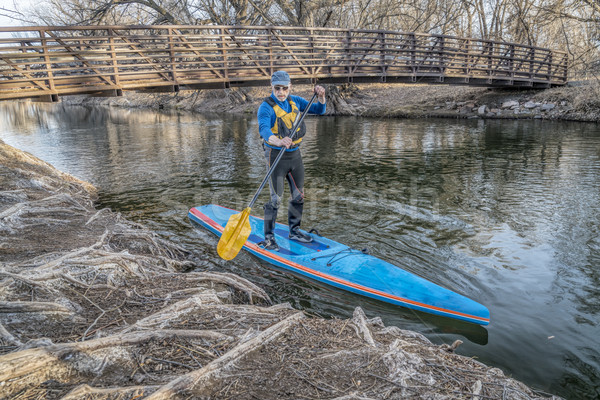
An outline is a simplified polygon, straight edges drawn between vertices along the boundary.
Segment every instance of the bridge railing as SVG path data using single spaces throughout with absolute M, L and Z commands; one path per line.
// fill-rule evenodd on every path
M 0 99 L 43 96 L 53 100 L 59 95 L 90 93 L 121 94 L 121 90 L 178 90 L 182 88 L 218 88 L 266 85 L 273 71 L 283 69 L 289 72 L 295 82 L 430 82 L 494 86 L 547 87 L 566 84 L 568 57 L 564 52 L 517 44 L 439 35 L 385 31 L 259 26 L 87 26 L 83 27 L 35 27 L 1 28 L 0 47 Z

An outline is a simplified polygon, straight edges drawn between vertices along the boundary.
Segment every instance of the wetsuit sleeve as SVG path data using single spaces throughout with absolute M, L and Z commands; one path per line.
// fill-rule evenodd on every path
M 308 112 L 311 114 L 323 115 L 326 111 L 326 104 L 320 104 L 317 99 L 311 106 Z M 292 100 L 297 104 L 300 111 L 304 111 L 309 102 L 305 99 L 301 97 L 297 96 L 291 96 Z
M 272 107 L 267 103 L 263 102 L 259 108 L 257 115 L 259 127 L 259 133 L 266 142 L 272 134 L 271 128 L 275 122 L 275 113 Z

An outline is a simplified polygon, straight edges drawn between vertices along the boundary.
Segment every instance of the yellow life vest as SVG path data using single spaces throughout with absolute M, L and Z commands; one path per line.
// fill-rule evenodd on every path
M 276 136 L 281 139 L 287 136 L 291 136 L 291 131 L 293 124 L 300 112 L 296 103 L 289 98 L 287 100 L 291 107 L 291 111 L 287 112 L 280 107 L 271 97 L 268 97 L 264 100 L 274 109 L 276 116 L 276 120 L 274 124 L 271 128 L 271 132 Z M 294 146 L 292 147 L 297 147 L 302 140 L 306 132 L 306 126 L 303 120 L 298 128 L 293 142 Z

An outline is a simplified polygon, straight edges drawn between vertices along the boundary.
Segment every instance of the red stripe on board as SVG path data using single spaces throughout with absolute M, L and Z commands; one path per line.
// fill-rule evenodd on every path
M 198 210 L 195 208 L 191 208 L 190 212 L 209 225 L 218 230 L 222 233 L 224 231 L 224 227 L 217 223 L 209 217 L 202 213 Z
M 431 310 L 442 312 L 453 315 L 460 316 L 484 322 L 489 322 L 489 318 L 479 317 L 430 305 L 403 298 L 374 289 L 350 282 L 319 272 L 272 253 L 252 243 L 247 241 L 244 246 L 269 258 L 294 268 L 330 281 L 379 296 L 417 306 Z M 209 217 L 197 210 L 196 208 L 192 208 L 191 212 L 205 222 L 221 232 L 225 229 Z

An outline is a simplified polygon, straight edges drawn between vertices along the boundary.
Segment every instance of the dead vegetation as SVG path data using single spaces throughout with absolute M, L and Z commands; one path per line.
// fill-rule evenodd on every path
M 522 399 L 547 398 L 495 369 L 452 352 L 456 346 L 434 346 L 421 334 L 384 326 L 380 319 L 367 319 L 359 308 L 349 320 L 310 318 L 286 305 L 272 305 L 268 295 L 253 283 L 232 274 L 206 271 L 209 260 L 203 254 L 189 252 L 107 210 L 93 208 L 93 188 L 0 141 L 0 260 L 0 399 L 286 399 L 309 398 L 346 399 L 399 399 L 411 398 L 442 399 Z

